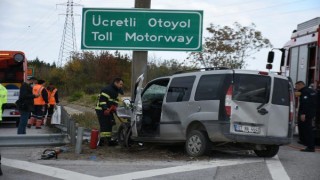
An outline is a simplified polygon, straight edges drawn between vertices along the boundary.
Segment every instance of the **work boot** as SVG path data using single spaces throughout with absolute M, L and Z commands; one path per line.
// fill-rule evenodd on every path
M 112 138 L 108 138 L 108 142 L 107 140 L 108 144 L 108 146 L 114 146 L 118 145 L 118 141 Z
M 107 142 L 107 139 L 104 137 L 103 137 L 99 139 L 99 140 L 98 146 L 102 147 L 100 146 L 105 146 Z

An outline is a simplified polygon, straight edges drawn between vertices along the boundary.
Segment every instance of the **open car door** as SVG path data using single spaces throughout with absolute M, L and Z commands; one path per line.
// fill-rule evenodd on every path
M 131 119 L 132 135 L 133 138 L 138 137 L 138 128 L 137 124 L 142 120 L 142 100 L 141 96 L 143 88 L 141 87 L 143 86 L 144 74 L 141 74 L 136 81 L 135 86 L 135 92 L 133 97 L 134 99 L 133 110 Z

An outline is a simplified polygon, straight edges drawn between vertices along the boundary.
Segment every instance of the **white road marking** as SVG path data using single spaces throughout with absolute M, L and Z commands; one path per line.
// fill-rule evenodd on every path
M 266 163 L 273 180 L 290 180 L 290 178 L 282 165 L 281 161 L 280 161 L 278 156 L 276 154 L 276 156 L 272 158 L 266 159 Z
M 95 180 L 99 179 L 99 178 L 92 176 L 67 170 L 62 169 L 48 166 L 34 163 L 31 162 L 9 159 L 2 157 L 1 161 L 2 165 L 3 165 L 24 170 L 52 177 L 69 180 L 82 179 L 91 180 Z
M 142 171 L 134 172 L 125 174 L 110 176 L 104 177 L 100 179 L 107 180 L 113 180 L 134 179 L 138 179 L 151 177 L 176 173 L 183 172 L 198 170 L 219 167 L 223 166 L 227 166 L 243 164 L 250 163 L 263 162 L 264 160 L 260 158 L 259 159 L 255 158 L 256 159 L 251 159 L 243 160 L 245 159 L 239 160 L 226 160 L 214 161 L 206 162 L 194 163 L 187 165 L 178 166 L 167 168 Z
M 48 166 L 20 160 L 9 159 L 2 157 L 2 163 L 3 165 L 28 171 L 52 177 L 63 179 L 68 179 L 72 180 L 76 179 L 97 180 L 113 180 L 134 179 L 138 179 L 170 174 L 198 170 L 212 168 L 227 166 L 237 165 L 251 163 L 263 162 L 265 161 L 273 180 L 277 180 L 279 179 L 284 180 L 288 180 L 290 179 L 288 175 L 282 165 L 277 155 L 273 158 L 267 159 L 265 160 L 261 158 L 255 158 L 235 160 L 218 160 L 197 162 L 186 165 L 172 167 L 159 169 L 155 169 L 135 172 L 123 174 L 104 177 L 97 177 L 84 174 L 63 169 Z

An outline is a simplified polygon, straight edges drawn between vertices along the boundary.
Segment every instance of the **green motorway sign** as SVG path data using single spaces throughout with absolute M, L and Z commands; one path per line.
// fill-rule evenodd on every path
M 84 49 L 99 49 L 122 50 L 152 50 L 175 51 L 201 51 L 202 45 L 202 41 L 203 11 L 183 10 L 166 10 L 144 9 L 112 9 L 90 8 L 83 8 L 82 17 L 82 25 L 81 48 Z

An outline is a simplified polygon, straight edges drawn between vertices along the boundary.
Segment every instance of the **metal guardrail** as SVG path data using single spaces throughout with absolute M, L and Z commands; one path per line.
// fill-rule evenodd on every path
M 71 117 L 63 107 L 61 109 L 61 124 L 59 125 L 55 125 L 55 127 L 61 130 L 61 133 L 49 134 L 31 134 L 19 135 L 15 134 L 11 135 L 1 135 L 0 138 L 0 147 L 17 146 L 33 146 L 50 145 L 54 146 L 55 145 L 64 145 L 70 143 L 74 145 L 76 141 L 76 137 L 75 133 L 76 133 L 75 127 L 76 129 L 75 123 L 71 118 Z
M 29 146 L 48 145 L 61 145 L 66 144 L 68 143 L 68 139 L 66 135 L 64 134 L 43 134 L 31 135 L 25 134 L 27 135 L 10 135 L 0 136 L 0 147 L 17 146 Z
M 71 119 L 71 115 L 69 115 L 65 108 L 62 105 L 61 112 L 61 124 L 59 125 L 54 125 L 69 137 L 67 138 L 69 139 L 71 144 L 74 145 L 75 145 L 76 141 L 76 126 L 75 121 Z
M 70 143 L 73 145 L 75 145 L 75 152 L 76 154 L 80 154 L 82 150 L 82 141 L 85 139 L 89 139 L 90 137 L 90 130 L 86 129 L 82 128 L 84 127 L 79 127 L 71 117 L 71 116 L 66 110 L 63 106 L 61 109 L 61 124 L 57 126 L 55 127 L 57 127 L 67 134 L 68 138 L 70 139 Z
M 61 110 L 61 124 L 57 125 L 53 125 L 57 128 L 61 130 L 61 133 L 51 134 L 35 134 L 29 135 L 31 134 L 19 135 L 1 135 L 0 138 L 0 147 L 13 146 L 27 146 L 56 145 L 62 145 L 70 143 L 73 145 L 76 145 L 76 141 L 78 130 L 78 128 L 74 120 L 72 120 L 71 116 L 62 105 Z M 83 139 L 82 134 L 86 140 L 90 137 L 90 131 L 89 131 L 85 129 L 81 131 L 81 139 Z

